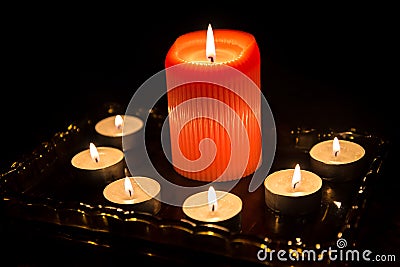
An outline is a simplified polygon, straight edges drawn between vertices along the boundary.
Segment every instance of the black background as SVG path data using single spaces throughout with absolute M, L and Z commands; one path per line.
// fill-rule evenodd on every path
M 5 25 L 2 41 L 9 48 L 2 51 L 6 59 L 2 97 L 2 134 L 1 167 L 5 172 L 13 161 L 30 152 L 42 141 L 50 139 L 56 131 L 64 129 L 71 122 L 102 103 L 115 101 L 127 104 L 137 88 L 149 78 L 163 69 L 165 56 L 170 46 L 179 35 L 196 30 L 204 30 L 210 22 L 214 29 L 223 28 L 242 30 L 253 34 L 258 42 L 261 54 L 262 90 L 272 110 L 277 125 L 285 125 L 348 129 L 354 128 L 384 137 L 395 147 L 399 134 L 399 125 L 395 84 L 390 83 L 397 65 L 392 48 L 395 35 L 393 7 L 381 5 L 365 4 L 355 5 L 330 3 L 324 5 L 287 3 L 277 7 L 269 3 L 257 4 L 245 1 L 239 4 L 227 3 L 225 8 L 218 8 L 212 3 L 188 3 L 162 5 L 158 4 L 111 7 L 107 5 L 22 7 L 8 9 L 9 19 Z M 391 153 L 385 179 L 372 197 L 362 230 L 364 244 L 388 252 L 399 247 L 399 233 L 398 196 L 392 171 L 397 158 L 396 153 Z
M 11 160 L 19 156 L 22 151 L 31 151 L 33 146 L 88 110 L 106 101 L 120 101 L 128 103 L 137 88 L 153 75 L 163 70 L 165 55 L 177 36 L 191 31 L 205 29 L 210 22 L 214 28 L 228 28 L 246 31 L 254 35 L 259 45 L 262 58 L 262 90 L 267 99 L 277 121 L 283 120 L 314 127 L 315 122 L 334 127 L 353 127 L 382 133 L 393 138 L 399 127 L 395 117 L 396 89 L 389 81 L 393 75 L 396 64 L 391 48 L 394 44 L 394 18 L 389 7 L 369 5 L 299 5 L 289 4 L 260 6 L 252 4 L 241 5 L 227 4 L 227 8 L 217 8 L 213 5 L 191 7 L 171 4 L 170 8 L 158 5 L 152 7 L 111 8 L 107 6 L 71 7 L 57 7 L 47 11 L 35 9 L 16 9 L 6 28 L 3 40 L 10 50 L 4 50 L 6 61 L 3 89 L 3 123 L 7 152 L 1 156 Z

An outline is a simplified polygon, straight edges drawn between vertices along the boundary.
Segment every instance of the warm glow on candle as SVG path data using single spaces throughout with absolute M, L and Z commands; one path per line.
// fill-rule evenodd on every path
M 214 188 L 212 187 L 214 186 L 210 186 L 210 187 L 208 191 L 208 200 L 209 210 L 212 212 L 216 211 L 218 206 L 217 201 L 216 193 Z
M 211 25 L 210 23 L 208 26 L 207 32 L 206 49 L 206 57 L 212 62 L 216 61 L 215 60 L 216 54 L 215 48 L 215 44 L 213 32 Z
M 293 175 L 292 180 L 292 186 L 294 190 L 296 186 L 299 182 L 300 184 L 301 178 L 301 173 L 299 164 L 296 164 Z
M 116 115 L 115 118 L 115 125 L 117 129 L 121 129 L 123 124 L 123 119 L 121 115 Z
M 261 165 L 262 153 L 261 101 L 260 84 L 260 54 L 255 38 L 251 34 L 237 30 L 219 29 L 212 29 L 209 23 L 207 29 L 191 32 L 178 37 L 168 51 L 165 62 L 171 149 L 171 159 L 175 170 L 187 178 L 203 181 L 222 181 L 235 180 L 253 173 Z
M 124 188 L 127 195 L 131 198 L 133 196 L 133 192 L 134 192 L 132 184 L 129 177 L 126 177 L 124 181 Z
M 334 156 L 337 156 L 339 154 L 340 150 L 340 146 L 339 141 L 337 137 L 336 136 L 333 140 L 333 152 Z
M 100 157 L 98 151 L 96 147 L 93 143 L 90 143 L 90 153 L 91 157 L 96 163 L 100 161 Z

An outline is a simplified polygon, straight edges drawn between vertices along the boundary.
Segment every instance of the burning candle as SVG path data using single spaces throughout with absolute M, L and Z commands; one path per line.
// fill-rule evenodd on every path
M 116 148 L 110 147 L 97 147 L 92 143 L 90 143 L 89 148 L 78 153 L 71 159 L 71 163 L 77 171 L 76 174 L 81 184 L 86 185 L 98 185 L 100 186 L 123 176 L 124 174 L 124 155 L 122 151 Z
M 316 174 L 312 172 L 304 170 L 301 170 L 299 164 L 296 164 L 295 168 L 282 170 L 275 172 L 267 176 L 264 182 L 265 192 L 265 201 L 267 206 L 275 212 L 287 215 L 305 215 L 316 211 L 320 208 L 322 195 L 322 179 Z
M 339 140 L 336 136 L 334 139 L 321 142 L 313 146 L 309 152 L 311 159 L 311 168 L 323 178 L 330 181 L 341 182 L 353 180 L 357 178 L 361 178 L 361 174 L 365 169 L 365 150 L 360 144 L 345 140 Z
M 160 192 L 161 188 L 159 183 L 153 179 L 146 177 L 136 176 L 134 177 L 127 177 L 119 179 L 109 184 L 104 188 L 103 193 L 104 197 L 109 201 L 123 206 L 123 207 L 128 209 L 132 208 L 133 210 L 138 211 L 145 212 L 153 214 L 157 214 L 161 207 L 161 204 L 159 200 Z
M 234 231 L 240 229 L 241 221 L 242 200 L 237 196 L 228 192 L 215 190 L 213 186 L 210 186 L 208 191 L 199 192 L 187 198 L 183 204 L 183 210 L 186 215 L 198 223 L 214 223 L 225 227 Z
M 142 136 L 143 128 L 144 124 L 142 120 L 136 116 L 128 115 L 115 115 L 103 119 L 98 122 L 95 126 L 95 130 L 99 135 L 98 139 L 98 143 L 122 149 L 125 151 L 134 148 L 139 141 Z
M 236 30 L 222 29 L 213 30 L 209 24 L 208 29 L 188 33 L 177 38 L 168 52 L 165 60 L 170 133 L 172 161 L 174 169 L 181 175 L 191 179 L 203 181 L 226 181 L 235 180 L 253 173 L 261 164 L 261 104 L 260 77 L 260 55 L 258 46 L 254 36 L 248 33 Z

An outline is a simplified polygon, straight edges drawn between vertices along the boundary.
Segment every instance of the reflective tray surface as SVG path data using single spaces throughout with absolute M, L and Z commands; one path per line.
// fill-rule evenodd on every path
M 318 252 L 335 245 L 339 238 L 346 239 L 348 247 L 357 245 L 357 223 L 361 219 L 363 209 L 374 183 L 380 183 L 380 169 L 385 160 L 387 144 L 384 140 L 370 133 L 359 132 L 355 129 L 325 129 L 296 127 L 278 128 L 276 154 L 270 172 L 293 167 L 298 162 L 304 170 L 310 168 L 309 150 L 315 143 L 338 136 L 342 139 L 349 140 L 362 144 L 366 150 L 367 165 L 362 175 L 349 182 L 339 183 L 323 181 L 321 209 L 312 214 L 304 216 L 286 216 L 275 213 L 266 206 L 264 198 L 264 187 L 260 186 L 256 191 L 249 193 L 248 189 L 251 177 L 243 177 L 231 191 L 244 201 L 238 230 L 215 224 L 202 224 L 188 219 L 179 207 L 161 203 L 155 214 L 135 211 L 126 206 L 121 206 L 108 202 L 103 196 L 102 188 L 89 192 L 80 188 L 74 181 L 69 162 L 73 154 L 87 147 L 87 141 L 94 133 L 94 123 L 106 116 L 123 112 L 122 107 L 115 103 L 108 103 L 94 116 L 88 115 L 78 122 L 71 123 L 67 129 L 56 133 L 52 139 L 39 145 L 31 154 L 24 156 L 1 175 L 0 186 L 2 216 L 9 219 L 10 225 L 34 225 L 35 229 L 56 239 L 88 244 L 96 248 L 108 248 L 130 243 L 134 240 L 154 247 L 153 255 L 161 254 L 164 247 L 193 251 L 246 262 L 265 264 L 270 262 L 258 259 L 257 254 L 263 249 L 294 251 L 312 249 Z M 159 140 L 159 130 L 166 115 L 155 107 L 150 113 L 146 134 L 150 144 L 148 152 L 158 171 L 173 182 L 190 186 L 200 185 L 200 182 L 187 179 L 177 174 L 164 155 Z

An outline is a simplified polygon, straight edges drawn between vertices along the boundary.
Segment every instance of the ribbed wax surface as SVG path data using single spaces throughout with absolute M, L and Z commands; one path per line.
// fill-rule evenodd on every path
M 261 163 L 262 156 L 261 117 L 260 66 L 260 57 L 257 44 L 253 36 L 247 33 L 231 30 L 214 31 L 216 50 L 216 61 L 207 63 L 205 55 L 205 31 L 200 31 L 187 34 L 177 39 L 167 55 L 165 63 L 168 92 L 167 91 L 172 159 L 175 171 L 188 178 L 201 181 L 228 181 L 251 175 Z M 204 60 L 196 59 L 199 50 L 204 50 Z

